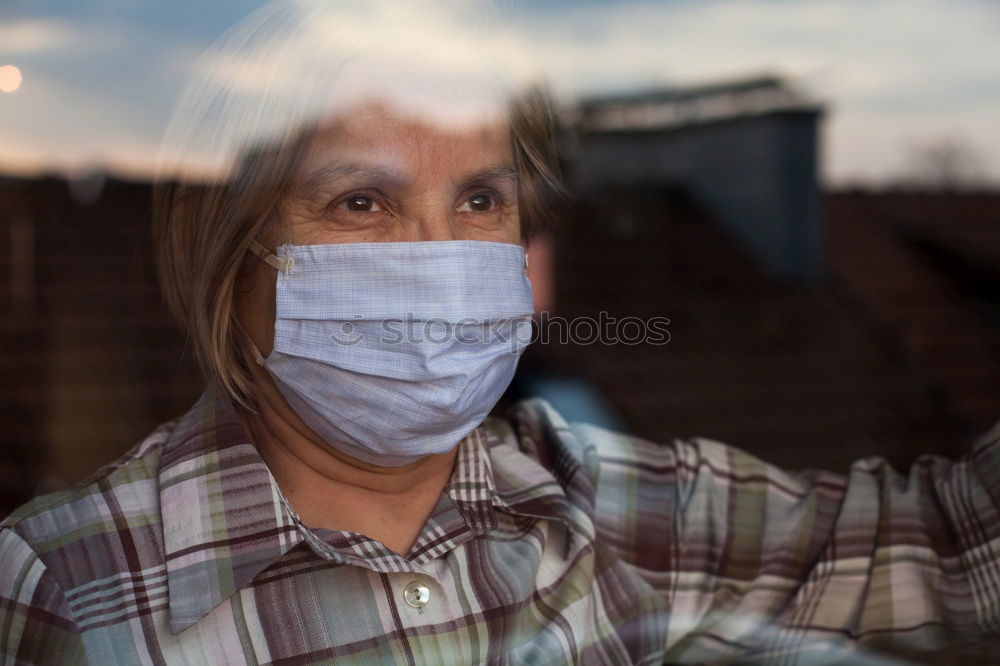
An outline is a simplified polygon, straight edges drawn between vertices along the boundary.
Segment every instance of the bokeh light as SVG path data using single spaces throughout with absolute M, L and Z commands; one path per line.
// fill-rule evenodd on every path
M 0 91 L 7 93 L 14 92 L 19 88 L 22 81 L 22 74 L 18 67 L 11 65 L 0 66 Z

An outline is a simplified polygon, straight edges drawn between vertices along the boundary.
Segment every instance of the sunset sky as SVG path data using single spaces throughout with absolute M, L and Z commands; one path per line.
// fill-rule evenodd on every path
M 549 80 L 564 95 L 716 81 L 763 73 L 780 73 L 829 105 L 825 128 L 823 170 L 829 183 L 887 183 L 906 171 L 908 155 L 930 142 L 949 140 L 967 145 L 993 183 L 1000 181 L 1000 3 L 993 0 L 676 0 L 599 2 L 595 0 L 524 0 L 501 17 L 504 39 L 540 61 Z M 262 3 L 251 0 L 0 0 L 0 69 L 0 85 L 0 101 L 0 171 L 38 171 L 100 166 L 118 173 L 150 174 L 159 143 L 182 83 L 195 70 L 199 54 L 227 28 Z

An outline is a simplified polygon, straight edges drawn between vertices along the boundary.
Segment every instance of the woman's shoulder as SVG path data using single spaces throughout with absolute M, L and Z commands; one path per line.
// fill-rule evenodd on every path
M 502 425 L 510 431 L 510 441 L 515 441 L 521 452 L 554 472 L 564 484 L 572 477 L 585 477 L 594 492 L 606 493 L 633 487 L 651 476 L 651 471 L 676 467 L 696 449 L 716 443 L 707 441 L 675 441 L 659 443 L 609 428 L 584 422 L 568 421 L 547 399 L 531 398 L 514 404 Z
M 584 466 L 596 477 L 605 463 L 617 464 L 642 461 L 648 463 L 675 461 L 685 446 L 720 445 L 715 442 L 699 438 L 689 441 L 654 442 L 620 430 L 583 421 L 569 421 L 548 401 L 543 398 L 531 398 L 516 403 L 508 413 L 508 421 L 517 434 L 523 448 L 527 448 L 536 457 L 546 458 L 554 454 L 565 453 Z
M 693 485 L 692 481 L 705 469 L 725 468 L 726 461 L 740 453 L 723 443 L 704 437 L 676 438 L 663 442 L 650 440 L 614 429 L 581 421 L 569 421 L 545 399 L 533 398 L 516 403 L 508 413 L 508 420 L 522 450 L 551 469 L 559 470 L 576 469 L 578 477 L 585 477 L 594 501 L 606 507 L 616 506 L 631 512 L 652 503 L 658 507 L 667 505 L 672 497 L 685 488 Z

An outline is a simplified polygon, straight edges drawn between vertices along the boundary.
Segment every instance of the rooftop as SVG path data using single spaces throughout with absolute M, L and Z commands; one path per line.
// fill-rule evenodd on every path
M 732 118 L 778 112 L 822 113 L 822 105 L 794 87 L 784 78 L 774 75 L 763 76 L 692 86 L 662 87 L 621 94 L 595 96 L 582 99 L 576 109 L 576 122 L 582 131 L 628 131 L 672 128 L 693 124 L 724 121 Z

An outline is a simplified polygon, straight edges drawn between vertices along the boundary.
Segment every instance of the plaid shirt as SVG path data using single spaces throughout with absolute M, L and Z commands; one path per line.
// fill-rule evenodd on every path
M 491 418 L 462 442 L 453 476 L 412 549 L 404 558 L 359 533 L 307 528 L 291 508 L 243 430 L 228 399 L 211 389 L 181 421 L 163 426 L 119 460 L 69 490 L 38 498 L 9 516 L 0 527 L 0 651 L 5 663 L 179 664 L 360 663 L 437 664 L 619 664 L 743 660 L 773 663 L 827 663 L 865 645 L 921 650 L 974 639 L 1000 621 L 1000 427 L 960 462 L 924 458 L 903 478 L 876 458 L 856 463 L 846 477 L 825 473 L 787 474 L 739 451 L 708 440 L 676 441 L 662 447 L 584 425 L 567 425 L 544 401 L 521 402 L 506 420 Z M 426 603 L 411 605 L 413 584 L 425 587 Z

